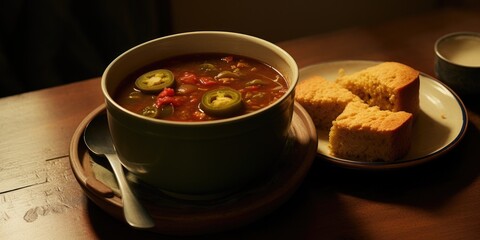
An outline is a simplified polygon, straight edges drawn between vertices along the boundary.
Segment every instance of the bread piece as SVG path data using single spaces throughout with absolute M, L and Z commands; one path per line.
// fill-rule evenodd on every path
M 329 134 L 329 145 L 332 155 L 341 158 L 360 161 L 393 161 L 405 156 L 410 147 L 411 142 L 413 115 L 404 111 L 394 112 L 386 110 L 380 110 L 377 106 L 371 107 L 364 103 L 352 102 L 346 106 L 345 110 L 338 116 L 334 122 Z
M 349 91 L 332 81 L 329 81 L 319 76 L 313 76 L 313 77 L 303 80 L 296 86 L 295 99 L 298 102 L 304 107 L 311 117 L 318 130 L 327 130 L 332 126 L 332 122 L 343 110 L 348 103 L 352 101 L 361 101 L 359 98 Z
M 419 108 L 419 72 L 412 68 L 403 64 L 395 62 L 385 62 L 349 75 L 339 76 L 336 82 L 349 90 L 361 98 L 365 102 L 371 106 L 378 106 L 381 110 L 402 111 L 410 112 L 415 115 Z

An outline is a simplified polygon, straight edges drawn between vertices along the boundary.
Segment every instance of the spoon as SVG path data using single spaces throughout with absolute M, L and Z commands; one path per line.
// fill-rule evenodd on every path
M 124 215 L 127 223 L 136 228 L 150 228 L 154 226 L 154 221 L 141 204 L 131 190 L 125 177 L 124 171 L 117 154 L 112 141 L 108 126 L 107 115 L 104 113 L 96 116 L 86 127 L 84 133 L 84 140 L 86 145 L 93 154 L 106 157 L 111 165 L 122 195 L 122 199 Z

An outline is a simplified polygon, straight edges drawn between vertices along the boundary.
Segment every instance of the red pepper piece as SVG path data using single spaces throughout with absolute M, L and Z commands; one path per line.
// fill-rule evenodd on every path
M 211 77 L 200 77 L 200 79 L 199 79 L 202 84 L 208 86 L 216 85 L 218 82 L 213 79 L 215 78 Z
M 196 84 L 198 81 L 197 76 L 195 74 L 188 72 L 184 72 L 179 78 L 179 79 L 182 83 L 191 84 Z
M 160 98 L 168 96 L 174 96 L 175 94 L 175 92 L 173 88 L 164 88 L 162 92 L 159 93 L 158 98 Z
M 162 92 L 161 91 L 157 97 L 156 102 L 156 104 L 155 102 L 157 108 L 161 107 L 163 105 L 171 104 L 174 106 L 180 106 L 184 101 L 183 97 L 175 96 L 175 92 L 174 89 L 170 88 L 165 88 Z

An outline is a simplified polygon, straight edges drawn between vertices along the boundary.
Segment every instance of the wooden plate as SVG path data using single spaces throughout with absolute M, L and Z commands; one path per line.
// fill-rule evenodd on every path
M 305 177 L 315 157 L 317 148 L 317 137 L 315 128 L 310 117 L 300 104 L 296 103 L 290 131 L 290 138 L 281 159 L 265 179 L 260 180 L 243 189 L 220 198 L 212 200 L 183 200 L 174 198 L 153 188 L 137 182 L 131 173 L 128 177 L 131 181 L 132 186 L 142 202 L 154 219 L 156 224 L 152 231 L 172 235 L 193 235 L 217 232 L 237 228 L 252 222 L 275 210 L 294 193 Z M 121 197 L 109 166 L 107 160 L 91 156 L 83 141 L 83 131 L 86 126 L 96 115 L 105 111 L 105 107 L 103 104 L 90 113 L 79 125 L 72 138 L 70 148 L 70 160 L 73 171 L 80 185 L 90 199 L 106 212 L 119 219 L 124 221 Z

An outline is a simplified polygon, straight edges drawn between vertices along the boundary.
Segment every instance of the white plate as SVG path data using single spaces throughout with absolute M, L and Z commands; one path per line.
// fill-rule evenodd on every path
M 462 138 L 466 130 L 468 121 L 467 115 L 465 107 L 459 97 L 449 88 L 434 78 L 423 73 L 420 74 L 420 110 L 413 126 L 413 135 L 411 148 L 405 157 L 393 162 L 363 162 L 338 158 L 331 155 L 328 146 L 328 131 L 318 131 L 318 145 L 317 154 L 330 162 L 344 167 L 364 169 L 385 169 L 407 167 L 428 161 L 438 157 L 454 147 Z M 300 81 L 315 75 L 319 75 L 331 81 L 335 80 L 338 74 L 339 69 L 344 69 L 346 74 L 349 74 L 377 64 L 380 62 L 351 60 L 345 61 L 327 62 L 308 66 L 300 70 Z

